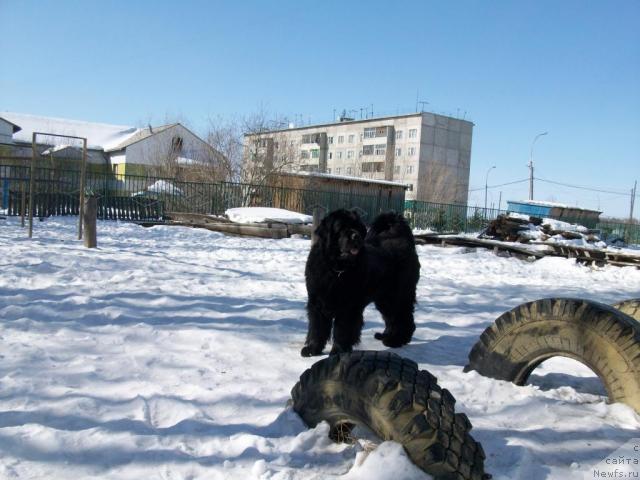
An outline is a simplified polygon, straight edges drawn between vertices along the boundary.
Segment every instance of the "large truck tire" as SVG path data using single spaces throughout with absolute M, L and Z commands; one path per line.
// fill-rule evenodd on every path
M 606 305 L 586 300 L 566 298 L 552 298 L 534 301 L 519 306 L 501 316 L 483 332 L 479 340 L 471 350 L 465 371 L 476 370 L 482 375 L 523 385 L 531 373 L 540 363 L 554 356 L 565 356 L 581 362 L 594 371 L 604 384 L 610 401 L 626 403 L 640 413 L 640 323 L 618 310 Z
M 640 299 L 631 299 L 619 302 L 613 305 L 613 307 L 630 316 L 636 320 L 640 322 Z
M 358 351 L 328 357 L 316 363 L 302 374 L 299 381 L 292 390 L 293 407 L 308 426 L 313 427 L 322 421 L 328 421 L 332 432 L 339 431 L 343 425 L 348 432 L 354 424 L 364 425 L 384 440 L 394 440 L 403 445 L 410 459 L 420 468 L 438 480 L 481 480 L 491 477 L 484 473 L 484 453 L 481 445 L 470 436 L 471 425 L 466 415 L 454 412 L 455 398 L 446 390 L 438 386 L 436 378 L 427 371 L 418 369 L 417 363 L 389 352 Z

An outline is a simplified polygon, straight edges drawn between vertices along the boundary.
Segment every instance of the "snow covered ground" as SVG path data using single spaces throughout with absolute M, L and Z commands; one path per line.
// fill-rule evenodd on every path
M 98 249 L 86 250 L 76 239 L 76 218 L 53 218 L 34 224 L 34 240 L 29 240 L 15 217 L 0 222 L 0 479 L 275 479 L 423 479 L 428 477 L 410 463 L 397 443 L 385 442 L 367 456 L 360 446 L 335 445 L 328 440 L 326 423 L 310 431 L 286 405 L 298 376 L 316 361 L 298 355 L 306 334 L 304 265 L 310 242 L 305 239 L 268 240 L 231 237 L 205 230 L 160 226 L 147 229 L 127 223 L 98 222 Z M 486 468 L 497 479 L 583 479 L 583 471 L 638 434 L 640 417 L 623 404 L 606 405 L 597 378 L 571 360 L 549 361 L 533 373 L 533 385 L 521 387 L 462 372 L 469 351 L 483 329 L 501 313 L 525 301 L 552 296 L 585 297 L 608 303 L 640 295 L 640 271 L 629 268 L 589 268 L 561 258 L 546 258 L 534 263 L 494 256 L 490 251 L 420 246 L 422 269 L 416 314 L 417 328 L 413 343 L 396 351 L 431 371 L 456 398 L 458 410 L 467 413 L 474 425 L 473 436 L 482 442 L 487 455 Z M 362 349 L 385 349 L 372 335 L 383 324 L 377 311 L 367 309 Z

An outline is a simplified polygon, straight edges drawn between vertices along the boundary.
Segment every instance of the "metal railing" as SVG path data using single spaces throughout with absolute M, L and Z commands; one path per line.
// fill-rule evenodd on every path
M 167 211 L 222 215 L 230 208 L 255 206 L 281 208 L 311 215 L 314 206 L 323 206 L 327 212 L 339 208 L 356 208 L 366 222 L 372 220 L 378 213 L 391 210 L 403 213 L 413 228 L 445 233 L 465 233 L 480 232 L 499 215 L 508 213 L 504 210 L 448 204 L 404 200 L 403 196 L 391 197 L 385 194 L 361 194 L 349 192 L 331 192 L 294 188 L 226 182 L 211 183 L 183 181 L 163 177 L 115 174 L 89 171 L 86 176 L 86 190 L 98 198 L 98 217 L 102 219 L 125 220 L 161 220 Z M 37 167 L 34 176 L 34 216 L 79 215 L 80 171 L 42 167 Z M 28 166 L 0 165 L 0 208 L 6 215 L 21 215 L 23 198 L 29 199 L 30 170 Z M 603 239 L 619 238 L 629 244 L 640 244 L 640 225 L 600 221 L 596 226 Z
M 328 211 L 340 208 L 358 208 L 365 221 L 375 218 L 378 213 L 389 210 L 402 211 L 404 204 L 404 197 L 393 198 L 381 193 L 377 195 L 348 192 L 328 192 L 295 188 L 225 182 L 212 183 L 192 182 L 160 177 L 87 172 L 85 185 L 88 192 L 98 197 L 98 218 L 133 220 L 161 220 L 164 212 L 170 211 L 222 215 L 229 208 L 254 206 L 281 208 L 310 214 L 315 206 L 322 206 Z M 79 211 L 79 198 L 80 172 L 75 170 L 63 170 L 39 166 L 35 171 L 33 216 L 66 215 L 77 215 Z M 0 165 L 1 208 L 9 215 L 21 215 L 22 195 L 29 190 L 29 168 L 24 166 Z

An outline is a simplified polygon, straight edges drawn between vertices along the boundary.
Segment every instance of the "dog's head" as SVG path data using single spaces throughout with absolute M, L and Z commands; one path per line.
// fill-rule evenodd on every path
M 333 261 L 343 264 L 353 262 L 360 254 L 364 247 L 364 240 L 366 233 L 366 227 L 356 212 L 344 209 L 340 209 L 332 212 L 323 219 L 315 232 L 318 238 L 318 241 L 325 255 Z

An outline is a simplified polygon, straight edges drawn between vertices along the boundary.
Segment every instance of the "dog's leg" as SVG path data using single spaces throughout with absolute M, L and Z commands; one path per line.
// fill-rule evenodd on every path
M 376 332 L 374 336 L 377 339 L 382 341 L 385 346 L 393 348 L 397 348 L 409 343 L 415 330 L 415 324 L 413 314 L 413 303 L 408 306 L 400 306 L 396 304 L 383 302 L 375 302 L 376 307 L 381 313 L 385 322 L 385 328 L 384 332 Z M 400 302 L 406 304 L 409 302 Z
M 330 336 L 332 320 L 331 315 L 310 299 L 307 304 L 308 322 L 308 331 L 305 345 L 301 351 L 301 356 L 306 357 L 320 355 L 322 352 Z
M 360 337 L 363 324 L 363 313 L 364 307 L 360 308 L 355 307 L 350 309 L 337 312 L 333 332 L 333 346 L 330 355 L 353 351 L 353 346 L 360 342 Z

